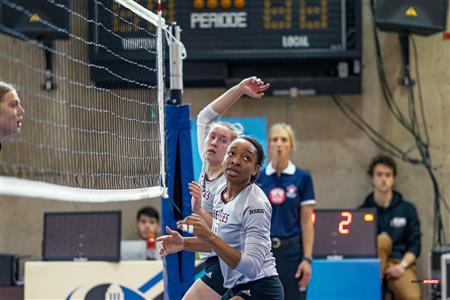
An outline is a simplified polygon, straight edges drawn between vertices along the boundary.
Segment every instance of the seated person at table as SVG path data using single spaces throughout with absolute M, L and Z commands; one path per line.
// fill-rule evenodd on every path
M 378 250 L 378 255 L 381 261 L 381 274 L 386 281 L 389 288 L 394 294 L 396 299 L 405 299 L 409 300 L 420 299 L 420 289 L 418 285 L 410 282 L 417 279 L 417 275 L 415 267 L 415 260 L 420 255 L 421 247 L 421 237 L 420 224 L 415 205 L 404 199 L 401 194 L 394 190 L 395 177 L 397 173 L 396 165 L 393 159 L 387 156 L 378 156 L 373 159 L 368 169 L 368 173 L 371 178 L 373 187 L 373 192 L 366 197 L 365 201 L 361 207 L 365 208 L 372 207 L 377 209 L 377 220 L 378 236 L 377 240 Z
M 160 224 L 159 213 L 152 207 L 148 206 L 140 209 L 137 214 L 136 219 L 136 225 L 137 233 L 140 239 L 147 241 L 147 259 L 150 260 L 160 259 L 159 248 L 156 242 L 156 238 L 160 233 L 161 229 Z

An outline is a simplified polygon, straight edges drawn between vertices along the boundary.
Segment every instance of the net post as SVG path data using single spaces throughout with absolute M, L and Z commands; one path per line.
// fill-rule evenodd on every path
M 182 50 L 180 44 L 176 41 L 180 41 L 181 28 L 174 23 L 168 28 L 172 33 L 176 39 L 170 39 L 169 43 L 170 67 L 170 97 L 167 104 L 175 104 L 173 105 L 181 104 L 182 99 L 183 87 L 183 77 Z

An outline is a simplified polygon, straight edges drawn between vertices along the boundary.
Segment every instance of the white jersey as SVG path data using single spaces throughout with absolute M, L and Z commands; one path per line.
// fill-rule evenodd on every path
M 278 275 L 276 268 L 275 259 L 272 254 L 271 249 L 270 229 L 271 223 L 271 205 L 264 192 L 255 184 L 250 184 L 241 191 L 233 200 L 226 203 L 223 202 L 222 195 L 227 185 L 221 186 L 214 196 L 213 231 L 216 234 L 229 245 L 242 253 L 241 260 L 235 269 L 230 268 L 221 258 L 220 260 L 221 269 L 224 279 L 224 287 L 229 288 L 252 281 L 267 277 Z
M 213 214 L 213 199 L 219 188 L 224 184 L 225 184 L 226 180 L 223 174 L 217 178 L 213 180 L 207 180 L 203 169 L 200 176 L 199 183 L 201 185 L 202 199 L 202 208 L 206 211 L 212 216 Z M 205 260 L 210 257 L 217 256 L 217 255 L 214 251 L 210 252 L 200 252 L 200 257 L 202 261 L 206 261 Z
M 208 180 L 205 175 L 205 167 L 203 155 L 205 141 L 210 125 L 214 122 L 220 119 L 220 115 L 213 110 L 211 105 L 208 105 L 198 114 L 197 119 L 197 134 L 198 150 L 203 163 L 202 170 L 201 175 L 200 173 L 199 183 L 201 187 L 202 197 L 202 208 L 212 215 L 213 211 L 213 200 L 216 189 L 226 182 L 226 180 L 223 174 L 217 178 L 213 180 Z M 214 252 L 208 252 L 206 253 L 200 252 L 200 257 L 204 262 L 208 257 L 217 256 Z
M 200 175 L 199 183 L 201 187 L 202 198 L 202 202 L 201 204 L 203 209 L 206 210 L 212 217 L 213 211 L 213 201 L 214 197 L 218 190 L 222 185 L 226 183 L 225 176 L 222 174 L 214 180 L 208 180 L 203 169 Z

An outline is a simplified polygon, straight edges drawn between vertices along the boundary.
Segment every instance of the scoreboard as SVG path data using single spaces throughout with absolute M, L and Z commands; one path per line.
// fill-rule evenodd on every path
M 345 51 L 346 47 L 346 26 L 341 17 L 345 9 L 345 1 L 315 0 L 285 0 L 281 1 L 271 0 L 233 0 L 198 1 L 179 1 L 178 7 L 178 14 L 176 20 L 183 30 L 183 38 L 190 53 L 189 58 L 194 59 L 225 59 L 229 60 L 308 57 L 313 53 L 333 53 Z
M 377 234 L 377 220 L 376 209 L 372 208 L 364 208 L 362 209 L 316 209 L 313 218 L 313 223 L 315 228 L 314 257 L 321 258 L 377 258 L 377 248 L 376 244 Z
M 168 25 L 175 21 L 182 29 L 181 39 L 187 50 L 188 57 L 185 63 L 185 81 L 188 85 L 221 85 L 248 75 L 256 74 L 267 79 L 282 82 L 288 79 L 299 82 L 306 78 L 310 81 L 312 76 L 346 78 L 360 75 L 361 43 L 361 0 L 163 0 L 163 14 Z M 136 27 L 120 21 L 120 17 L 136 23 L 141 27 L 149 26 L 149 31 L 153 30 L 145 21 L 138 18 L 112 0 L 97 0 L 89 2 L 92 15 L 98 19 L 98 23 L 105 24 L 114 32 L 128 40 L 138 40 L 153 50 L 155 45 L 148 36 Z M 97 39 L 98 43 L 104 44 L 124 57 L 146 61 L 152 60 L 142 49 L 133 48 L 110 35 L 100 34 L 101 30 L 95 23 L 90 26 L 90 36 Z M 93 61 L 104 61 L 121 63 L 102 49 L 93 46 L 90 53 Z M 153 12 L 156 7 L 156 0 L 134 0 Z M 99 6 L 105 6 L 115 14 L 102 14 Z M 342 71 L 340 63 L 345 63 L 347 70 Z M 358 92 L 358 86 L 353 86 L 353 92 Z

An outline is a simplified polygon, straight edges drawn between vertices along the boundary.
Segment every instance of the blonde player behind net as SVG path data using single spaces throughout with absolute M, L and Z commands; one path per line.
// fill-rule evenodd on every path
M 196 201 L 193 197 L 192 206 L 192 211 L 202 216 L 208 225 L 212 226 L 213 198 L 216 188 L 225 182 L 222 164 L 226 149 L 230 142 L 242 133 L 242 127 L 229 123 L 219 121 L 222 115 L 237 101 L 244 95 L 257 99 L 263 97 L 265 91 L 269 88 L 269 84 L 264 83 L 262 80 L 256 77 L 251 77 L 242 80 L 240 83 L 232 87 L 201 110 L 197 117 L 197 134 L 198 148 L 203 165 L 199 181 L 202 197 Z M 223 286 L 223 277 L 220 268 L 219 259 L 215 253 L 210 252 L 200 254 L 202 260 L 205 266 L 205 275 L 196 281 L 187 292 L 183 299 L 186 300 L 209 299 L 218 299 L 227 291 Z
M 214 219 L 212 229 L 206 224 L 203 218 L 196 214 L 192 215 L 177 223 L 178 227 L 197 236 L 192 238 L 184 238 L 177 232 L 167 227 L 168 235 L 158 238 L 161 243 L 161 255 L 164 256 L 184 250 L 207 252 L 213 251 L 219 256 L 220 266 L 224 279 L 224 286 L 228 290 L 221 296 L 223 300 L 257 299 L 262 300 L 284 300 L 284 291 L 276 270 L 275 260 L 271 251 L 270 229 L 271 219 L 271 205 L 265 194 L 254 182 L 264 159 L 264 152 L 260 143 L 251 137 L 242 136 L 235 139 L 228 147 L 223 163 L 226 183 L 219 187 L 214 195 L 213 206 L 213 215 Z M 193 199 L 201 200 L 201 187 L 196 183 L 189 186 Z

